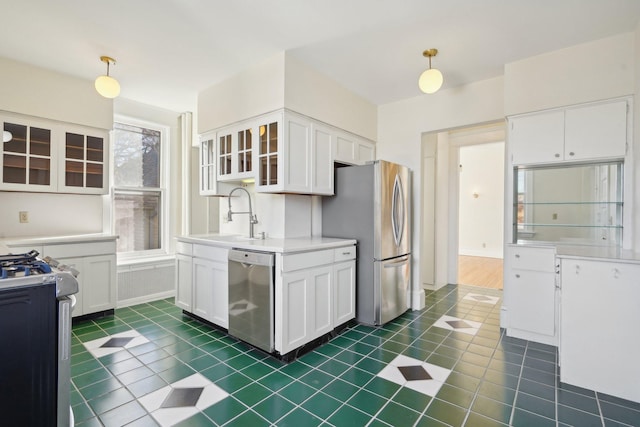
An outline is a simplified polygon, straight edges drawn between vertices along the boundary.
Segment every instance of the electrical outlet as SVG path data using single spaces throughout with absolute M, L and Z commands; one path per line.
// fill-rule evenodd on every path
M 27 223 L 29 222 L 29 218 L 28 211 L 20 211 L 19 214 L 19 222 L 22 223 Z

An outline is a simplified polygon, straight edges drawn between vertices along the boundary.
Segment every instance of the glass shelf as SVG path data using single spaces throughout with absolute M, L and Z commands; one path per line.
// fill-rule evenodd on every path
M 622 216 L 623 208 L 622 189 L 623 162 L 602 163 L 540 167 L 515 168 L 514 173 L 514 201 L 513 205 L 514 219 L 513 229 L 514 242 L 532 241 L 539 242 L 621 246 L 623 228 Z

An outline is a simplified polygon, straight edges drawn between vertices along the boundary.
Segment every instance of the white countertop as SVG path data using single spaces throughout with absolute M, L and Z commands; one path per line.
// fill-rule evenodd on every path
M 177 241 L 215 246 L 262 251 L 268 252 L 289 253 L 335 248 L 352 245 L 356 245 L 356 240 L 322 237 L 289 238 L 283 239 L 278 238 L 252 239 L 238 235 L 210 234 L 181 236 L 177 237 Z
M 98 233 L 94 234 L 69 235 L 59 236 L 35 237 L 34 236 L 24 237 L 16 237 L 6 238 L 0 241 L 0 244 L 10 247 L 17 245 L 21 246 L 28 245 L 37 245 L 60 244 L 82 243 L 117 240 L 117 235 Z
M 585 259 L 606 261 L 615 262 L 640 263 L 640 253 L 616 247 L 606 246 L 600 246 L 568 244 L 557 244 L 542 242 L 519 242 L 511 245 L 516 246 L 556 248 L 556 255 L 560 258 L 566 258 Z
M 612 247 L 584 246 L 582 245 L 556 245 L 556 253 L 559 258 L 586 258 L 594 260 L 611 261 L 635 263 L 640 263 L 640 253 L 629 250 L 625 250 L 620 248 Z

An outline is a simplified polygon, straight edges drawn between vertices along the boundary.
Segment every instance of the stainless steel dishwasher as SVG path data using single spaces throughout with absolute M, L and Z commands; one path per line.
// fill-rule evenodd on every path
M 229 297 L 229 317 L 228 330 L 229 334 L 252 345 L 270 353 L 274 351 L 274 269 L 275 253 L 231 249 L 228 257 Z

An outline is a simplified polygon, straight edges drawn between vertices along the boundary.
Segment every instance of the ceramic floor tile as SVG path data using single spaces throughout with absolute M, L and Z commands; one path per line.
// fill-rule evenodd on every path
M 135 330 L 129 330 L 123 332 L 89 341 L 84 343 L 85 348 L 95 357 L 98 358 L 121 351 L 123 349 L 127 349 L 141 345 L 149 342 L 150 341 Z
M 368 425 L 372 427 L 410 425 L 436 427 L 448 425 L 481 427 L 510 425 L 514 426 L 599 425 L 633 425 L 640 416 L 640 404 L 557 382 L 557 351 L 555 347 L 506 336 L 500 328 L 500 303 L 503 292 L 470 286 L 447 285 L 437 291 L 426 291 L 426 309 L 419 311 L 410 311 L 382 327 L 350 325 L 328 343 L 287 365 L 185 315 L 168 299 L 115 310 L 114 316 L 76 324 L 73 328 L 72 364 L 73 400 L 79 426 L 129 424 L 133 427 L 162 425 L 189 426 L 269 426 Z M 196 402 L 194 406 L 182 407 L 176 405 Z M 178 393 L 167 400 L 172 390 Z
M 478 329 L 482 326 L 482 323 L 471 320 L 462 319 L 457 317 L 444 315 L 437 320 L 433 325 L 443 329 L 447 329 L 451 331 L 461 332 L 461 333 L 470 335 L 474 335 L 478 333 Z

